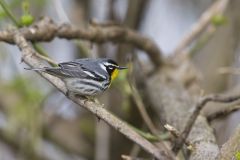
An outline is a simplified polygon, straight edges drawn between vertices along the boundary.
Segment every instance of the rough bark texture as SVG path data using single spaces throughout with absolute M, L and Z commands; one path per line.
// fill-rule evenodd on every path
M 149 95 L 150 100 L 154 108 L 158 114 L 166 120 L 166 122 L 175 127 L 182 132 L 186 123 L 193 110 L 192 106 L 197 103 L 194 99 L 194 95 L 192 95 L 186 88 L 182 82 L 179 77 L 175 76 L 178 71 L 174 71 L 171 77 L 169 69 L 162 69 L 162 70 L 148 79 L 147 84 L 147 91 Z M 212 160 L 216 158 L 219 152 L 219 149 L 216 142 L 212 129 L 207 122 L 204 116 L 200 115 L 197 119 L 194 126 L 191 131 L 188 140 L 192 142 L 195 146 L 195 148 L 191 155 L 190 160 L 198 160 L 202 159 L 207 160 Z
M 235 157 L 237 157 L 238 154 L 239 156 L 240 150 L 240 127 L 239 125 L 235 132 L 233 136 L 231 137 L 230 138 L 222 147 L 220 153 L 218 157 L 218 160 L 236 160 L 234 159 L 239 160 Z

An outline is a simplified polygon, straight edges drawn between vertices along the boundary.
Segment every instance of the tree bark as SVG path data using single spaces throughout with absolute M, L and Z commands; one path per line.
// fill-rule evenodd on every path
M 149 98 L 153 107 L 160 117 L 164 118 L 168 124 L 172 125 L 180 131 L 184 131 L 183 130 L 189 117 L 192 113 L 194 104 L 196 104 L 195 96 L 198 94 L 192 94 L 184 85 L 184 81 L 186 82 L 188 80 L 181 80 L 180 77 L 182 76 L 176 76 L 180 71 L 182 67 L 170 68 L 165 67 L 160 71 L 148 79 L 147 82 L 146 87 Z M 194 149 L 190 157 L 190 160 L 212 160 L 216 158 L 219 152 L 219 149 L 216 143 L 216 140 L 212 129 L 207 122 L 205 116 L 199 115 L 188 137 L 188 140 L 195 145 Z M 185 67 L 190 69 L 195 67 L 191 66 Z M 188 71 L 184 74 L 189 75 L 190 71 Z M 189 62 L 185 62 L 185 64 L 190 64 Z M 197 86 L 197 83 L 193 84 Z M 194 73 L 197 75 L 197 72 Z M 194 70 L 192 70 L 193 74 Z

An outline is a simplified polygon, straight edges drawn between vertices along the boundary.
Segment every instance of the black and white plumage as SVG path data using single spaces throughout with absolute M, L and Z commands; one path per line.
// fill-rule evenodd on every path
M 95 59 L 85 58 L 83 59 L 78 59 L 68 62 L 59 63 L 57 67 L 47 67 L 34 69 L 30 69 L 30 70 L 41 71 L 57 77 L 64 81 L 69 92 L 73 92 L 73 93 L 85 96 L 93 96 L 99 94 L 103 92 L 109 87 L 112 80 L 114 79 L 118 72 L 118 70 L 125 69 L 127 68 L 118 66 L 118 64 L 112 60 L 107 58 L 101 58 Z

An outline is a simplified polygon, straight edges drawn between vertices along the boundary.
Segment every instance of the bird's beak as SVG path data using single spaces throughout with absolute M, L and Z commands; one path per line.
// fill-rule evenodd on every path
M 123 67 L 119 66 L 116 68 L 119 70 L 127 69 L 127 67 Z

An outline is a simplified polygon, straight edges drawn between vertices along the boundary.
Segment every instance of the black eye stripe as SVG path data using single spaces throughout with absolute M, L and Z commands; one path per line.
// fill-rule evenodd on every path
M 112 70 L 116 68 L 118 66 L 112 65 L 105 65 L 106 69 L 108 69 Z

